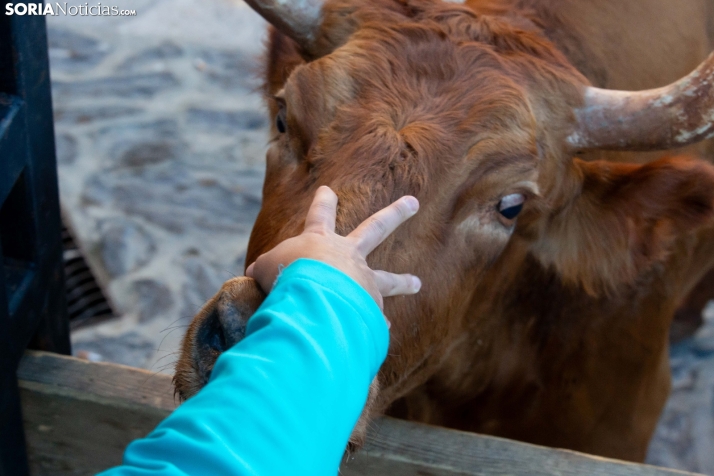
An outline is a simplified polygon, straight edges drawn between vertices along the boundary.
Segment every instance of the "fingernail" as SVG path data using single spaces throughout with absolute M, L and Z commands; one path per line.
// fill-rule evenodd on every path
M 415 293 L 420 291 L 422 285 L 421 281 L 418 277 L 414 276 L 412 276 L 413 286 Z
M 407 205 L 413 213 L 417 212 L 419 208 L 419 202 L 415 197 L 411 196 L 408 196 L 404 199 Z

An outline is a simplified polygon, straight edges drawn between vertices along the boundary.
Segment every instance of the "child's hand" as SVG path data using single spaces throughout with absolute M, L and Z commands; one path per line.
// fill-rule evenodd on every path
M 380 308 L 383 308 L 383 297 L 417 293 L 422 285 L 417 277 L 409 274 L 399 275 L 368 268 L 365 258 L 401 224 L 416 213 L 419 207 L 417 199 L 411 196 L 405 196 L 368 218 L 346 237 L 334 233 L 338 198 L 329 187 L 323 186 L 318 189 L 308 212 L 304 230 L 302 234 L 284 241 L 268 252 L 259 256 L 256 261 L 247 268 L 246 275 L 255 279 L 266 293 L 270 292 L 275 281 L 280 265 L 286 266 L 300 258 L 309 258 L 324 262 L 342 271 L 360 284 L 374 299 Z

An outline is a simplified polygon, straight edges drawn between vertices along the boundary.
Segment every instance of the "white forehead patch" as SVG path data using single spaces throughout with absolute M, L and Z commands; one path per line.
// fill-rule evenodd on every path
M 464 4 L 466 0 L 443 0 L 444 2 L 451 3 Z

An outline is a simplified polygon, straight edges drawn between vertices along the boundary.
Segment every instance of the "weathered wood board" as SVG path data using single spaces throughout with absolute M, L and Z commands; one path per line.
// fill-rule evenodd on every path
M 123 450 L 131 440 L 145 435 L 176 406 L 170 377 L 124 366 L 90 362 L 43 352 L 28 352 L 23 359 L 18 372 L 32 474 L 36 476 L 91 475 L 106 468 L 120 463 Z M 387 418 L 383 418 L 373 423 L 368 444 L 356 456 L 343 464 L 339 474 L 346 476 L 397 476 L 550 475 L 666 476 L 692 474 L 649 466 L 639 465 L 600 458 L 569 451 L 546 448 L 503 439 L 456 431 Z

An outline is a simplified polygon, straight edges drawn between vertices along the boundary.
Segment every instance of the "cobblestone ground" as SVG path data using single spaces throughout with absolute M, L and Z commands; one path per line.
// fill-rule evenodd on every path
M 170 373 L 178 346 L 188 321 L 225 280 L 242 273 L 247 238 L 260 206 L 267 124 L 254 71 L 265 30 L 264 22 L 243 3 L 215 0 L 207 3 L 196 0 L 136 0 L 121 2 L 121 8 L 136 9 L 137 17 L 48 17 L 48 27 L 62 208 L 121 318 L 73 333 L 74 350 L 108 360 Z
M 693 337 L 674 346 L 670 353 L 670 362 L 672 373 L 672 391 L 649 449 L 647 461 L 652 464 L 666 466 L 700 472 L 709 475 L 714 475 L 714 302 L 710 302 L 704 314 L 705 324 Z
M 136 17 L 48 17 L 48 22 L 61 197 L 66 221 L 70 222 L 83 249 L 121 317 L 72 334 L 75 352 L 109 361 L 170 373 L 185 326 L 203 302 L 213 294 L 225 279 L 241 274 L 248 235 L 260 205 L 267 125 L 254 74 L 266 24 L 242 3 L 225 0 L 120 0 L 120 8 L 136 9 Z M 706 328 L 671 351 L 674 389 L 650 449 L 649 463 L 714 474 L 714 308 L 710 309 Z

